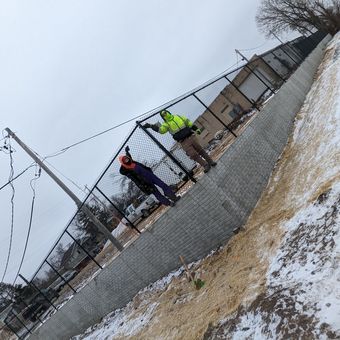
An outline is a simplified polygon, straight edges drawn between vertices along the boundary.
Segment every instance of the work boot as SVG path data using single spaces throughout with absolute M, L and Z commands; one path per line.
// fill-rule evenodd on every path
M 177 196 L 175 195 L 171 197 L 170 200 L 171 200 L 170 202 L 170 206 L 173 207 L 175 206 L 177 201 L 181 198 L 181 196 Z
M 204 173 L 205 173 L 209 172 L 211 168 L 210 164 L 206 164 L 205 166 L 204 164 Z
M 170 195 L 167 195 L 168 199 L 174 202 L 177 202 L 181 197 L 182 196 L 178 196 L 174 194 Z
M 170 199 L 174 202 L 176 202 L 181 199 L 181 196 L 177 195 L 176 195 L 172 198 Z

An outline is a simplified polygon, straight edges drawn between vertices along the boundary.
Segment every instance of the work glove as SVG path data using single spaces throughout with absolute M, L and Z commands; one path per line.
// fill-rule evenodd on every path
M 191 128 L 197 135 L 200 135 L 202 131 L 194 124 L 193 124 Z
M 151 124 L 147 123 L 142 126 L 146 128 L 151 128 L 153 131 L 158 132 L 159 132 L 160 123 L 159 125 L 159 123 L 155 124 Z

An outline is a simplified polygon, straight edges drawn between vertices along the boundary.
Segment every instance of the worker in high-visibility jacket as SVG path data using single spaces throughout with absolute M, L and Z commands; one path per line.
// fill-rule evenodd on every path
M 200 129 L 184 116 L 175 115 L 171 114 L 168 110 L 162 110 L 160 114 L 164 121 L 162 124 L 151 124 L 147 123 L 143 125 L 146 128 L 152 128 L 153 130 L 162 134 L 169 132 L 176 141 L 180 143 L 183 149 L 190 158 L 198 163 L 203 166 L 204 172 L 208 172 L 210 170 L 211 166 L 215 166 L 216 164 L 198 142 L 195 132 L 199 135 L 201 133 Z

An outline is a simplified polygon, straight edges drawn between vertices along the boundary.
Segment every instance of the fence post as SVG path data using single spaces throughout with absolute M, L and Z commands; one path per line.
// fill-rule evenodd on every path
M 294 62 L 297 66 L 301 63 L 299 62 L 298 62 L 288 54 L 289 53 L 284 50 L 284 48 L 287 45 L 290 50 L 293 51 L 294 54 L 297 55 L 293 48 L 289 45 L 289 42 L 285 43 L 272 31 L 269 32 L 282 44 L 278 47 Z M 298 57 L 300 58 L 299 55 Z
M 260 60 L 262 60 L 262 61 L 267 67 L 271 69 L 273 73 L 277 75 L 281 80 L 281 81 L 286 82 L 286 80 L 271 66 L 267 61 L 266 62 L 262 56 L 259 56 Z M 270 81 L 269 79 L 266 80 Z
M 30 307 L 29 306 L 25 301 L 25 300 L 20 297 L 22 296 L 19 296 L 18 299 L 18 301 L 21 301 L 26 307 Z M 42 324 L 43 324 L 42 319 L 41 321 L 40 317 L 37 317 L 38 321 Z
M 101 195 L 117 210 L 127 221 L 131 226 L 137 233 L 141 234 L 141 233 L 137 227 L 128 219 L 124 212 L 119 209 L 110 199 L 103 191 L 96 186 L 95 185 L 95 189 L 98 190 Z
M 246 60 L 247 62 L 247 64 L 243 67 L 247 69 L 259 79 L 267 88 L 269 90 L 273 93 L 271 94 L 275 94 L 275 92 L 263 81 L 249 65 L 253 62 L 257 60 L 249 61 L 239 50 L 235 49 L 235 52 L 241 56 L 242 58 L 242 60 Z M 261 74 L 261 70 L 259 68 L 258 73 L 259 73 L 272 85 L 271 81 L 262 73 Z M 255 67 L 256 69 L 256 66 Z
M 9 324 L 6 320 L 4 322 L 7 327 L 18 337 L 19 340 L 20 338 L 20 337 L 17 333 Z
M 306 44 L 310 46 L 311 47 L 311 51 L 309 52 L 311 52 L 316 48 L 320 41 L 315 37 L 313 33 L 308 36 L 305 36 L 304 34 Z
M 285 50 L 285 47 L 289 48 L 295 56 L 297 56 L 300 60 L 300 57 L 303 61 L 303 56 L 299 56 L 292 46 L 288 43 L 288 42 L 283 45 L 282 46 L 282 51 L 298 66 L 302 63 L 298 60 L 297 60 L 289 53 Z
M 32 334 L 31 330 L 27 328 L 27 327 L 20 319 L 16 314 L 13 309 L 12 311 L 14 316 L 25 329 L 31 334 Z
M 266 84 L 264 80 L 259 77 L 253 69 L 252 71 L 252 68 L 248 66 L 248 63 L 245 67 L 265 86 L 266 86 L 267 90 L 268 90 L 273 94 L 275 94 L 275 91 L 270 87 L 268 86 L 270 85 Z
M 225 75 L 224 77 L 237 91 L 238 92 L 253 106 L 251 107 L 255 107 L 255 109 L 259 110 L 259 108 L 256 103 L 256 102 L 253 101 L 249 98 L 240 90 L 236 84 Z
M 47 297 L 33 282 L 33 280 L 30 282 L 20 274 L 19 275 L 19 276 L 26 284 L 31 285 L 44 297 L 46 301 L 48 301 L 51 306 L 56 310 L 58 309 L 56 307 Z
M 70 287 L 75 294 L 76 292 L 76 290 L 67 282 L 69 281 L 66 281 L 62 275 L 53 267 L 51 263 L 49 263 L 46 259 L 45 261 L 58 276 L 60 278 L 69 286 L 69 289 Z
M 197 182 L 196 180 L 188 171 L 179 160 L 172 155 L 153 135 L 145 128 L 143 126 L 138 120 L 136 123 L 138 127 L 142 129 L 144 133 L 148 135 L 163 152 L 178 166 L 182 169 L 191 181 L 195 183 Z
M 245 67 L 247 69 L 253 74 L 255 74 L 253 75 L 261 81 L 259 82 L 261 82 L 267 87 L 267 91 L 268 89 L 271 93 L 272 91 L 272 94 L 275 94 L 275 91 L 266 84 L 263 79 L 262 79 L 257 75 L 255 71 L 251 69 L 252 68 L 247 65 L 249 64 L 246 64 Z
M 80 243 L 76 240 L 68 230 L 65 231 L 72 239 L 86 254 L 92 261 L 96 263 L 96 264 L 100 269 L 104 269 L 103 268 L 94 258 Z
M 298 67 L 298 64 L 294 62 L 294 66 L 291 65 L 287 62 L 289 61 L 284 60 L 279 56 L 276 54 L 274 53 L 277 51 L 272 51 L 271 53 L 274 57 L 274 59 L 278 60 L 288 71 L 288 77 L 286 74 L 285 78 L 286 77 L 285 79 L 288 79 L 291 74 L 293 73 L 294 69 Z M 285 52 L 284 54 L 286 54 Z
M 196 93 L 193 93 L 194 98 L 202 104 L 206 109 L 207 110 L 224 126 L 234 137 L 237 137 L 237 135 L 219 118 L 199 97 L 197 97 Z

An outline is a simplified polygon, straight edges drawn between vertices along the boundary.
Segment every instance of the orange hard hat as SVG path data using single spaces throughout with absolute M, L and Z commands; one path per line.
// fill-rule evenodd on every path
M 119 161 L 122 165 L 129 164 L 131 161 L 130 157 L 129 157 L 125 155 L 122 155 L 118 157 Z

